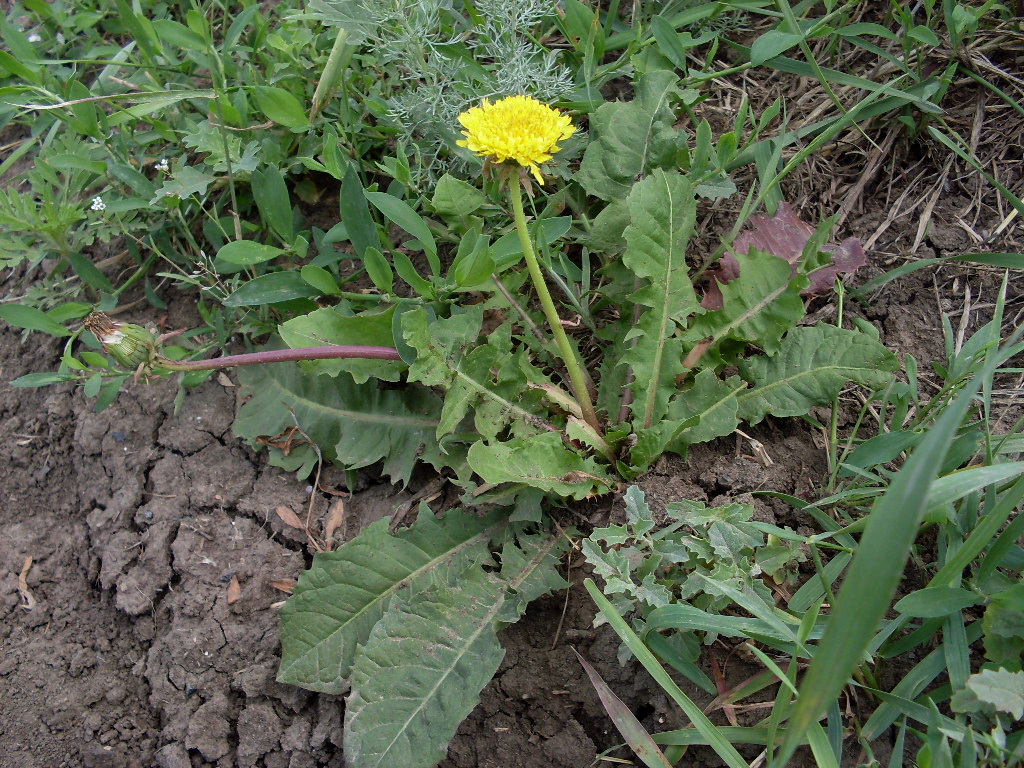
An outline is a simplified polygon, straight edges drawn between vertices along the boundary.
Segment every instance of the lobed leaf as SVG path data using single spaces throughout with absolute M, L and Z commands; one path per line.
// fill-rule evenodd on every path
M 346 377 L 332 378 L 306 375 L 298 364 L 278 363 L 273 365 L 255 366 L 238 369 L 243 394 L 252 398 L 238 410 L 233 429 L 237 435 L 254 444 L 259 437 L 275 436 L 297 425 L 328 457 L 353 470 L 383 460 L 383 471 L 396 482 L 407 483 L 417 461 L 427 461 L 436 467 L 449 466 L 455 457 L 443 454 L 438 447 L 434 435 L 439 420 L 441 401 L 428 390 L 417 387 L 382 390 L 373 385 L 358 385 Z M 280 465 L 287 464 L 279 453 L 272 453 L 271 462 Z
M 849 381 L 874 389 L 883 388 L 890 380 L 889 372 L 897 369 L 899 365 L 896 356 L 879 343 L 864 334 L 821 323 L 815 326 L 794 329 L 783 340 L 778 354 L 770 358 L 761 355 L 744 361 L 740 364 L 741 376 L 754 384 L 752 388 L 738 395 L 740 417 L 752 424 L 760 422 L 766 415 L 781 416 L 794 416 L 806 414 L 812 406 L 827 404 Z
M 668 419 L 683 420 L 698 417 L 699 421 L 694 426 L 684 429 L 666 448 L 684 457 L 689 446 L 732 434 L 738 425 L 738 413 L 739 403 L 737 396 L 747 385 L 737 377 L 731 377 L 724 381 L 718 378 L 711 369 L 704 369 L 696 375 L 690 388 L 672 399 L 669 410 Z
M 627 202 L 631 223 L 625 230 L 626 250 L 622 262 L 648 284 L 631 296 L 638 305 L 650 308 L 641 316 L 636 331 L 635 343 L 622 360 L 632 366 L 637 382 L 632 412 L 646 430 L 665 415 L 670 395 L 675 391 L 675 376 L 681 372 L 682 344 L 675 334 L 700 307 L 690 279 L 685 257 L 686 246 L 694 227 L 696 203 L 690 183 L 676 172 L 668 173 L 659 169 L 631 189 Z
M 488 483 L 520 483 L 568 498 L 580 500 L 596 494 L 610 491 L 614 485 L 605 468 L 592 459 L 583 457 L 565 447 L 559 433 L 546 432 L 529 438 L 517 438 L 492 445 L 477 442 L 470 447 L 468 457 L 470 467 Z
M 279 332 L 283 340 L 291 349 L 327 345 L 393 346 L 392 326 L 395 307 L 391 306 L 383 311 L 352 316 L 344 316 L 332 308 L 322 308 L 305 315 L 291 319 L 279 326 Z M 393 382 L 400 381 L 406 365 L 399 361 L 352 359 L 309 361 L 302 364 L 310 370 L 336 377 L 342 371 L 348 372 L 357 384 L 364 384 L 370 377 Z
M 696 318 L 686 337 L 692 344 L 709 337 L 716 342 L 728 339 L 759 345 L 769 356 L 778 352 L 782 336 L 799 322 L 806 312 L 799 293 L 807 287 L 807 278 L 792 274 L 790 266 L 786 261 L 763 251 L 753 250 L 749 253 L 738 253 L 734 259 L 737 265 L 738 277 L 718 286 L 718 305 L 716 309 Z
M 494 440 L 510 425 L 514 434 L 535 434 L 541 420 L 534 412 L 540 412 L 541 386 L 553 387 L 552 383 L 532 364 L 525 349 L 513 353 L 509 325 L 501 326 L 489 335 L 486 343 L 475 347 L 482 322 L 483 310 L 478 306 L 450 318 L 431 320 L 425 310 L 410 310 L 402 316 L 405 339 L 417 352 L 417 360 L 409 367 L 408 380 L 446 389 L 446 394 L 436 434 L 440 438 L 456 430 L 472 408 L 476 430 L 486 440 Z
M 658 167 L 676 167 L 675 156 L 683 140 L 674 127 L 675 116 L 669 102 L 678 92 L 678 78 L 674 72 L 667 70 L 655 70 L 637 79 L 635 83 L 635 99 L 628 103 L 604 103 L 591 115 L 590 128 L 593 137 L 584 154 L 577 179 L 588 193 L 607 201 L 623 199 L 628 195 L 635 181 Z

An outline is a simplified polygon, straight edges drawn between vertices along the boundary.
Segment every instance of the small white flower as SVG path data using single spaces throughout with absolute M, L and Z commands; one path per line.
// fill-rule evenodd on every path
M 92 199 L 92 202 L 90 208 L 92 211 L 101 212 L 106 209 L 106 205 L 103 200 L 101 196 L 97 196 Z
M 37 33 L 33 32 L 27 36 L 27 41 L 31 43 L 36 43 L 42 41 L 42 37 Z
M 165 158 L 161 158 L 159 162 L 155 164 L 155 169 L 160 172 L 166 173 L 169 172 L 170 168 L 168 160 Z

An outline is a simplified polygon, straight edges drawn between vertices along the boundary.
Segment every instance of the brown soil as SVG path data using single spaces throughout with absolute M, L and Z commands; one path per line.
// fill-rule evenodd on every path
M 285 597 L 270 581 L 296 578 L 310 560 L 304 537 L 273 513 L 281 504 L 302 513 L 310 502 L 310 489 L 239 443 L 229 430 L 238 397 L 229 377 L 211 380 L 189 394 L 175 414 L 173 383 L 129 386 L 102 415 L 70 385 L 37 390 L 0 387 L 0 650 L 0 767 L 11 768 L 223 767 L 300 768 L 342 765 L 342 698 L 315 694 L 274 682 L 280 648 L 276 605 Z M 581 768 L 621 741 L 571 651 L 579 650 L 652 732 L 685 725 L 680 714 L 637 664 L 617 664 L 618 641 L 608 628 L 592 629 L 595 611 L 572 569 L 573 590 L 534 603 L 523 620 L 504 632 L 505 660 L 453 742 L 444 768 Z M 715 499 L 769 489 L 812 499 L 827 471 L 821 438 L 802 421 L 764 423 L 749 434 L 764 444 L 775 465 L 767 469 L 752 459 L 746 438 L 726 438 L 694 450 L 687 462 L 666 459 L 642 483 L 654 508 L 679 498 Z M 1020 247 L 1011 240 L 975 245 L 972 233 L 994 230 L 1006 213 L 974 199 L 975 181 L 959 179 L 948 197 L 931 199 L 930 226 L 919 241 L 919 213 L 905 207 L 894 161 L 850 209 L 842 234 L 873 238 L 872 266 L 854 279 L 859 283 L 909 258 Z M 925 270 L 888 285 L 866 308 L 848 301 L 845 317 L 861 316 L 876 324 L 890 348 L 916 356 L 925 375 L 930 361 L 944 358 L 940 311 L 957 313 L 969 284 L 974 302 L 992 302 L 1001 275 L 998 271 L 957 265 Z M 54 368 L 60 348 L 55 341 L 0 327 L 0 380 Z M 395 509 L 407 495 L 364 479 L 366 486 L 349 500 L 346 536 Z M 788 192 L 831 214 L 860 172 L 832 169 L 821 183 L 801 177 Z M 807 524 L 782 503 L 755 500 L 761 518 L 798 529 Z M 596 500 L 587 515 L 597 525 L 619 510 L 620 501 Z M 686 757 L 687 765 L 719 765 L 713 754 L 696 749 Z M 835 318 L 835 304 L 816 298 L 813 319 Z M 970 312 L 967 328 L 976 328 L 991 315 L 984 304 Z M 729 680 L 747 676 L 735 658 L 725 666 Z M 322 516 L 331 499 L 317 491 L 313 510 Z M 188 298 L 171 309 L 186 327 Z M 1016 289 L 1007 315 L 1013 317 L 1020 308 Z M 710 698 L 700 690 L 686 689 L 701 704 Z M 235 579 L 241 597 L 228 600 Z

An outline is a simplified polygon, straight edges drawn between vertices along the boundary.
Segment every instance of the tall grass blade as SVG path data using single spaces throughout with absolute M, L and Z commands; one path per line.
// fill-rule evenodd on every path
M 878 500 L 871 511 L 865 531 L 839 596 L 825 635 L 804 679 L 783 744 L 772 765 L 779 768 L 787 764 L 803 735 L 838 695 L 859 663 L 887 609 L 901 577 L 908 554 L 927 506 L 929 494 L 954 437 L 984 380 L 992 376 L 999 358 L 997 353 L 989 359 L 981 373 L 964 389 L 935 422 L 927 439 L 913 452 L 885 495 Z
M 682 691 L 640 639 L 599 590 L 592 579 L 585 579 L 585 586 L 605 618 L 634 655 L 662 688 L 680 707 L 706 741 L 730 768 L 750 768 L 747 763 L 723 734 L 703 713 L 697 705 Z

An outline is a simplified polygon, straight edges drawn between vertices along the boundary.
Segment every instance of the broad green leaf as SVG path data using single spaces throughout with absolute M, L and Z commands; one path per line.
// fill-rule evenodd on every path
M 648 428 L 665 415 L 670 395 L 676 391 L 675 378 L 681 371 L 682 346 L 675 334 L 700 307 L 691 282 L 685 258 L 686 247 L 694 226 L 696 203 L 691 186 L 683 176 L 658 169 L 652 175 L 633 186 L 627 201 L 631 224 L 624 232 L 627 246 L 622 262 L 638 276 L 648 283 L 631 297 L 638 305 L 649 308 L 641 317 L 636 331 L 640 334 L 622 361 L 632 366 L 636 381 L 633 408 L 634 418 Z
M 966 688 L 956 692 L 949 703 L 955 712 L 1004 712 L 1012 715 L 1015 720 L 1020 720 L 1024 715 L 1024 671 L 1011 671 L 1004 669 L 995 670 L 987 669 L 968 677 Z
M 753 65 L 758 66 L 796 46 L 806 37 L 802 34 L 772 30 L 763 34 L 754 41 L 750 49 L 750 58 Z
M 365 41 L 367 37 L 372 36 L 379 26 L 375 13 L 360 0 L 310 0 L 308 7 L 310 14 L 326 25 L 343 28 L 347 34 L 349 43 L 353 45 L 359 45 Z
M 382 460 L 384 473 L 397 482 L 407 483 L 417 461 L 429 462 L 436 467 L 447 466 L 457 457 L 441 454 L 434 436 L 442 403 L 430 391 L 419 387 L 385 390 L 369 385 L 357 385 L 347 377 L 334 378 L 307 375 L 298 364 L 278 364 L 240 368 L 238 372 L 243 394 L 252 398 L 239 409 L 233 428 L 236 434 L 252 443 L 262 436 L 275 436 L 296 425 L 323 450 L 325 456 L 349 468 L 360 468 Z M 275 447 L 271 457 L 273 463 L 280 464 L 283 458 Z
M 738 253 L 734 256 L 739 264 L 739 276 L 727 283 L 719 285 L 723 300 L 722 309 L 708 312 L 695 320 L 685 339 L 693 343 L 711 336 L 717 343 L 727 338 L 755 344 L 771 356 L 778 352 L 782 336 L 796 325 L 804 314 L 804 305 L 799 293 L 808 286 L 808 279 L 801 275 L 791 277 L 791 266 L 787 261 L 767 253 L 753 250 L 748 254 Z
M 394 274 L 391 267 L 386 258 L 378 248 L 369 245 L 363 253 L 363 263 L 367 273 L 376 288 L 383 293 L 391 293 L 393 289 Z
M 738 425 L 738 404 L 737 395 L 745 389 L 746 384 L 735 376 L 724 381 L 718 378 L 711 369 L 704 369 L 695 376 L 692 386 L 672 399 L 669 408 L 668 419 L 681 421 L 694 417 L 699 417 L 698 423 L 684 430 L 668 445 L 667 449 L 684 456 L 689 446 L 732 434 Z
M 204 39 L 198 34 L 179 22 L 169 19 L 153 19 L 152 26 L 161 41 L 184 49 L 202 53 L 206 53 L 209 49 Z
M 216 181 L 216 176 L 204 172 L 192 165 L 182 165 L 175 169 L 172 177 L 164 182 L 151 202 L 155 204 L 165 197 L 175 197 L 181 199 L 186 199 L 194 196 L 202 198 L 210 185 Z
M 615 200 L 606 205 L 593 220 L 586 241 L 587 246 L 593 250 L 606 253 L 621 253 L 625 248 L 624 232 L 630 221 L 628 209 L 624 200 Z
M 271 260 L 285 253 L 282 249 L 248 240 L 235 240 L 224 245 L 217 252 L 216 258 L 235 265 L 242 265 L 246 266 L 263 263 Z
M 0 306 L 0 318 L 17 327 L 44 332 L 50 335 L 60 337 L 70 336 L 71 332 L 44 312 L 34 307 L 24 305 L 9 304 Z
M 898 369 L 898 359 L 881 344 L 862 333 L 842 329 L 822 323 L 812 327 L 797 328 L 789 332 L 783 340 L 778 354 L 770 358 L 760 355 L 740 363 L 741 377 L 753 383 L 752 388 L 738 395 L 740 418 L 754 424 L 760 422 L 765 415 L 782 416 L 805 415 L 812 406 L 827 404 L 849 381 L 875 390 L 882 388 L 892 379 L 888 372 Z
M 539 250 L 564 236 L 572 226 L 573 221 L 572 217 L 565 216 L 543 219 L 538 222 L 534 221 L 529 223 L 531 237 Z M 512 231 L 501 237 L 493 243 L 490 249 L 490 253 L 496 264 L 495 270 L 498 274 L 519 263 L 522 257 L 522 250 L 517 231 Z
M 455 258 L 449 270 L 449 279 L 454 277 L 456 284 L 462 287 L 476 286 L 488 281 L 495 270 L 495 262 L 489 248 L 489 238 L 482 235 L 480 225 L 476 225 L 465 233 L 459 243 Z
M 31 388 L 40 387 L 74 380 L 76 378 L 73 374 L 68 374 L 52 372 L 39 372 L 35 373 L 29 373 L 9 382 L 10 386 L 14 387 Z
M 506 546 L 499 578 L 474 565 L 459 574 L 451 586 L 441 581 L 410 596 L 403 590 L 392 601 L 382 619 L 374 626 L 351 671 L 352 692 L 346 704 L 344 749 L 347 763 L 365 768 L 430 768 L 446 756 L 447 746 L 461 722 L 479 701 L 479 692 L 493 676 L 504 654 L 495 634 L 500 623 L 519 618 L 519 600 L 509 599 L 520 588 L 530 597 L 545 593 L 549 584 L 564 584 L 552 567 L 551 551 L 558 540 L 555 536 L 520 550 Z
M 1017 583 L 992 596 L 985 611 L 983 620 L 985 655 L 990 661 L 1010 668 L 1020 668 L 1024 654 L 1024 583 Z
M 283 174 L 276 165 L 252 172 L 250 181 L 254 197 L 262 219 L 284 243 L 291 245 L 295 238 L 294 225 L 290 198 Z
M 394 310 L 393 306 L 381 312 L 368 312 L 353 316 L 344 316 L 332 308 L 322 308 L 306 315 L 294 318 L 279 326 L 279 333 L 289 347 L 298 348 L 330 345 L 393 346 L 392 325 Z M 406 364 L 398 361 L 359 359 L 328 360 L 307 361 L 302 364 L 314 372 L 336 376 L 343 371 L 350 373 L 357 384 L 365 384 L 370 377 L 388 381 L 400 381 Z
M 486 195 L 481 191 L 467 182 L 445 173 L 437 182 L 431 203 L 435 211 L 441 215 L 463 217 L 470 215 L 486 202 Z
M 317 554 L 310 569 L 302 574 L 294 591 L 281 610 L 282 660 L 277 680 L 320 692 L 342 693 L 359 645 L 365 644 L 374 625 L 382 618 L 390 600 L 400 592 L 406 599 L 442 580 L 452 571 L 462 572 L 468 563 L 488 558 L 488 540 L 503 523 L 501 516 L 494 513 L 482 517 L 452 509 L 443 520 L 424 513 L 412 527 L 390 534 L 387 519 L 375 522 L 334 552 Z
M 300 298 L 311 298 L 319 295 L 319 291 L 307 283 L 298 272 L 284 271 L 265 274 L 239 286 L 234 292 L 224 299 L 223 304 L 229 307 L 255 306 L 285 302 Z
M 469 466 L 488 483 L 519 483 L 561 496 L 580 500 L 596 494 L 606 493 L 614 487 L 615 481 L 608 477 L 606 468 L 591 459 L 585 458 L 564 447 L 560 433 L 545 432 L 530 438 L 518 438 L 490 445 L 478 442 L 471 446 L 468 455 Z
M 270 120 L 293 130 L 305 129 L 309 125 L 305 109 L 297 98 L 290 92 L 282 88 L 271 86 L 257 86 L 253 89 L 256 102 L 261 112 Z
M 93 305 L 80 302 L 69 302 L 59 305 L 47 311 L 46 314 L 53 320 L 59 323 L 82 318 L 88 315 L 94 309 Z
M 324 296 L 335 296 L 340 294 L 341 290 L 332 274 L 327 270 L 322 267 L 312 264 L 306 264 L 300 270 L 301 277 L 309 284 L 315 288 Z
M 593 138 L 585 152 L 577 179 L 588 193 L 607 201 L 625 198 L 638 177 L 646 175 L 658 167 L 677 167 L 675 156 L 684 140 L 674 126 L 675 116 L 669 101 L 678 94 L 678 76 L 669 70 L 656 70 L 636 79 L 634 100 L 628 103 L 616 102 L 603 104 L 591 116 L 590 130 Z
M 80 253 L 71 253 L 68 258 L 72 268 L 81 279 L 88 285 L 100 291 L 109 293 L 113 293 L 114 289 L 112 284 L 109 280 L 90 259 Z
M 415 237 L 423 247 L 431 266 L 432 272 L 437 277 L 440 273 L 440 263 L 438 259 L 436 243 L 428 225 L 413 209 L 408 203 L 387 193 L 364 191 L 364 196 L 371 203 L 390 221 Z

